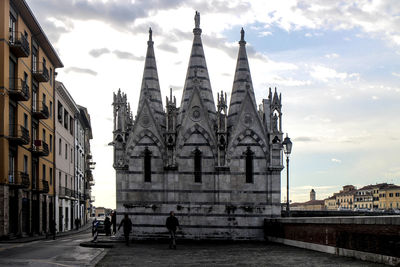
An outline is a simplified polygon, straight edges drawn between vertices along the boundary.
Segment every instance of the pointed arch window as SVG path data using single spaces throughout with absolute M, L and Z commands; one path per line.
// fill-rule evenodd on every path
M 144 154 L 144 181 L 147 182 L 151 182 L 151 158 L 152 152 L 147 148 L 149 147 L 145 147 Z
M 253 157 L 254 153 L 250 148 L 248 145 L 246 152 L 244 153 L 245 155 L 245 169 L 246 179 L 246 183 L 252 183 L 254 182 L 253 175 Z
M 194 152 L 194 174 L 195 182 L 197 183 L 201 183 L 202 181 L 202 153 L 197 147 Z

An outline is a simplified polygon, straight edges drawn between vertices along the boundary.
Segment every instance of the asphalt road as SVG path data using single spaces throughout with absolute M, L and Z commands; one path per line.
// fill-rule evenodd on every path
M 82 242 L 88 241 L 92 238 L 90 232 L 83 233 L 67 236 L 54 240 L 50 239 L 37 241 L 26 243 L 0 243 L 0 266 L 28 266 L 47 267 L 62 266 L 66 267 L 75 266 L 91 266 L 106 252 L 101 248 L 85 248 L 78 245 Z

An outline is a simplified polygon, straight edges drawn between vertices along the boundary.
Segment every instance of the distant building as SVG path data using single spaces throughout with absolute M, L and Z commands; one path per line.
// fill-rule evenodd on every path
M 336 194 L 334 194 L 334 195 L 330 197 L 325 199 L 324 201 L 325 209 L 328 210 L 337 210 L 338 208 L 336 200 Z
M 343 190 L 336 194 L 336 202 L 339 210 L 353 210 L 354 206 L 354 197 L 356 194 L 356 187 L 352 185 L 345 185 L 347 186 L 343 186 Z
M 310 193 L 310 200 L 306 202 L 298 203 L 294 203 L 290 205 L 290 210 L 310 210 L 308 211 L 317 210 L 324 210 L 325 208 L 325 201 L 323 200 L 316 200 L 316 193 L 314 189 L 312 189 Z
M 389 184 L 379 190 L 379 209 L 388 210 L 392 210 L 397 209 L 395 210 L 400 210 L 400 186 Z

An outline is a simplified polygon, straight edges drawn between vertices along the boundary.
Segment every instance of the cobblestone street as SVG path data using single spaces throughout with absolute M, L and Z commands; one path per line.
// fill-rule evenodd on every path
M 210 244 L 204 243 L 187 243 L 179 245 L 177 250 L 170 250 L 167 243 L 140 243 L 132 244 L 128 247 L 121 243 L 115 244 L 114 248 L 110 249 L 107 254 L 96 266 L 193 266 L 298 266 L 362 266 L 366 267 L 373 266 L 383 266 L 385 265 L 376 264 L 328 254 L 312 251 L 271 243 L 263 243 L 231 243 L 230 244 L 214 243 Z

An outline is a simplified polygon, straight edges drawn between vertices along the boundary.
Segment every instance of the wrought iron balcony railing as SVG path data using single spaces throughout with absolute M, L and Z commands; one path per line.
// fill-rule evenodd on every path
M 49 72 L 46 66 L 43 62 L 35 62 L 35 59 L 32 68 L 32 74 L 34 79 L 39 82 L 48 82 L 49 80 Z
M 29 43 L 26 36 L 22 33 L 20 32 L 10 31 L 9 40 L 9 46 L 12 53 L 17 57 L 28 57 L 30 53 Z
M 29 130 L 24 127 L 24 126 L 16 124 L 10 124 L 9 127 L 9 135 L 8 137 L 9 141 L 14 143 L 26 145 L 29 144 L 30 137 L 29 134 Z
M 31 151 L 34 156 L 48 156 L 49 154 L 49 148 L 47 143 L 42 140 L 34 140 Z
M 24 172 L 18 172 L 14 174 L 9 174 L 9 181 L 8 181 L 10 186 L 21 188 L 28 188 L 30 185 L 29 174 Z
M 45 103 L 43 102 L 41 102 L 40 105 L 34 105 L 33 108 L 33 116 L 37 119 L 48 119 L 49 117 L 49 109 Z
M 48 193 L 49 191 L 49 182 L 46 180 L 42 180 L 42 187 L 40 191 L 44 193 Z
M 9 97 L 16 101 L 26 101 L 30 99 L 29 88 L 28 83 L 24 80 L 20 78 L 10 78 L 9 81 Z

